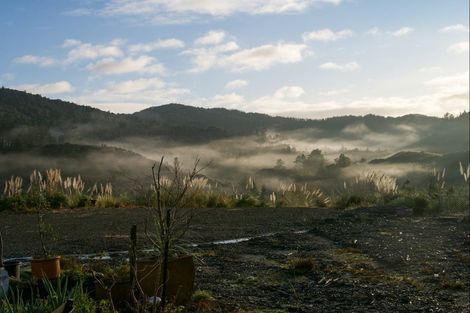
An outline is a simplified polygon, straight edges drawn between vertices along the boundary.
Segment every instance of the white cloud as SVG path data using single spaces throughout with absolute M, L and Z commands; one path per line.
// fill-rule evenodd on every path
M 343 64 L 340 64 L 332 62 L 327 62 L 322 64 L 318 67 L 321 69 L 328 70 L 340 71 L 345 72 L 354 71 L 360 69 L 360 65 L 356 62 L 351 62 Z
M 279 43 L 275 45 L 269 44 L 247 49 L 240 50 L 223 58 L 220 63 L 234 71 L 251 70 L 261 70 L 269 68 L 276 64 L 292 64 L 297 63 L 303 60 L 307 46 L 303 44 L 283 43 Z
M 343 0 L 226 0 L 222 1 L 218 0 L 206 0 L 202 1 L 182 0 L 174 0 L 170 1 L 164 0 L 109 0 L 101 12 L 102 15 L 109 16 L 121 15 L 150 17 L 154 20 L 167 20 L 172 19 L 181 20 L 190 20 L 195 17 L 207 15 L 216 17 L 227 16 L 239 13 L 243 13 L 252 15 L 261 14 L 278 14 L 290 12 L 300 12 L 317 4 L 331 4 L 336 5 L 340 4 Z
M 348 38 L 354 36 L 354 32 L 353 31 L 349 29 L 345 29 L 337 32 L 335 32 L 329 29 L 322 29 L 320 30 L 304 33 L 302 37 L 304 41 L 322 41 L 326 42 L 331 41 L 336 41 L 342 39 Z
M 277 115 L 290 116 L 300 118 L 322 118 L 341 115 L 356 115 L 375 114 L 389 116 L 399 116 L 405 114 L 417 112 L 421 114 L 436 115 L 441 116 L 447 112 L 457 114 L 468 108 L 468 89 L 465 99 L 465 94 L 459 94 L 451 95 L 440 92 L 432 93 L 423 96 L 407 97 L 363 97 L 356 99 L 347 99 L 340 101 L 301 101 L 297 99 L 282 99 L 271 96 L 263 96 L 244 103 L 238 107 L 250 111 Z
M 58 62 L 54 58 L 46 57 L 31 55 L 25 55 L 12 60 L 16 63 L 23 64 L 33 64 L 38 65 L 42 67 L 45 67 L 53 65 L 57 63 Z
M 231 94 L 216 95 L 212 98 L 209 101 L 209 106 L 214 107 L 218 107 L 235 108 L 239 105 L 245 102 L 245 98 L 242 96 L 236 93 L 229 93 Z
M 62 46 L 65 48 L 71 48 L 68 53 L 67 58 L 65 62 L 70 63 L 78 61 L 84 59 L 96 59 L 104 57 L 121 57 L 123 53 L 119 46 L 123 43 L 120 39 L 112 41 L 110 45 L 94 45 L 90 43 L 82 43 L 81 41 L 73 39 L 68 39 L 64 41 Z
M 451 25 L 444 27 L 440 29 L 439 30 L 440 33 L 468 33 L 469 31 L 469 27 L 462 24 L 454 24 L 456 25 Z
M 208 48 L 195 48 L 184 51 L 182 54 L 191 56 L 191 61 L 194 65 L 190 72 L 200 72 L 208 70 L 212 68 L 226 68 L 232 71 L 257 70 L 263 70 L 271 67 L 276 64 L 291 64 L 301 62 L 306 54 L 307 46 L 303 44 L 297 44 L 281 42 L 275 45 L 269 44 L 247 49 L 240 49 L 235 42 L 232 41 L 224 44 L 212 46 Z
M 457 74 L 445 76 L 439 76 L 425 82 L 426 85 L 442 87 L 457 86 L 467 86 L 468 88 L 469 78 L 469 71 L 464 73 Z
M 457 108 L 459 108 L 463 105 L 468 107 L 469 91 L 469 71 L 452 75 L 443 76 L 439 76 L 432 79 L 424 82 L 424 84 L 430 87 L 430 90 L 432 90 L 437 98 L 441 99 L 443 105 L 452 105 Z M 448 107 L 447 111 L 452 111 L 452 107 Z
M 143 43 L 132 45 L 128 48 L 131 53 L 137 53 L 144 52 L 146 53 L 151 52 L 155 50 L 162 49 L 175 49 L 184 48 L 186 44 L 182 41 L 178 39 L 172 38 L 168 39 L 162 39 L 155 41 L 147 43 Z
M 107 90 L 110 92 L 122 94 L 140 92 L 152 88 L 162 88 L 166 86 L 165 82 L 164 82 L 158 78 L 143 79 L 129 80 L 117 83 L 112 83 L 108 84 Z
M 207 32 L 205 35 L 196 39 L 195 42 L 196 45 L 215 45 L 219 44 L 223 42 L 226 35 L 225 31 L 220 31 L 215 30 Z
M 78 46 L 81 44 L 81 41 L 76 39 L 65 39 L 62 45 L 63 48 L 68 48 Z
M 162 63 L 157 63 L 155 58 L 143 55 L 135 58 L 129 57 L 122 59 L 117 60 L 113 58 L 106 58 L 98 61 L 98 62 L 90 64 L 87 67 L 88 70 L 101 74 L 106 74 L 108 75 L 117 74 L 134 73 L 132 72 L 141 73 L 145 73 L 162 74 L 166 71 Z
M 371 28 L 366 31 L 365 34 L 371 36 L 378 36 L 383 34 L 382 30 L 379 28 L 375 26 Z
M 391 35 L 395 37 L 401 37 L 409 34 L 415 31 L 414 30 L 414 29 L 410 27 L 401 27 L 400 29 L 393 31 L 390 32 Z
M 468 53 L 469 51 L 469 41 L 464 41 L 451 45 L 447 50 L 447 51 L 453 54 L 461 54 Z
M 275 91 L 274 96 L 275 98 L 282 99 L 295 99 L 301 97 L 305 92 L 303 88 L 299 86 L 284 86 Z
M 154 105 L 163 104 L 174 102 L 183 103 L 188 99 L 184 98 L 191 92 L 188 89 L 182 88 L 172 83 L 167 83 L 157 78 L 148 78 L 144 79 L 128 80 L 108 83 L 104 88 L 86 92 L 82 95 L 72 99 L 78 103 L 90 105 L 98 108 L 115 112 L 130 113 L 144 109 Z
M 187 50 L 182 52 L 183 55 L 189 55 L 193 64 L 193 68 L 189 72 L 201 72 L 205 71 L 214 67 L 220 66 L 220 60 L 225 54 L 239 49 L 239 45 L 235 42 L 231 41 L 220 45 L 212 46 L 208 48 L 195 48 Z
M 335 96 L 347 93 L 351 90 L 348 88 L 343 88 L 341 89 L 335 89 L 324 91 L 317 93 L 321 96 Z
M 47 95 L 52 94 L 58 94 L 67 93 L 73 91 L 72 85 L 67 81 L 58 81 L 58 82 L 46 84 L 25 84 L 11 87 L 18 90 L 24 90 L 31 93 Z
M 442 69 L 441 67 L 437 66 L 431 66 L 427 67 L 423 67 L 418 69 L 419 72 L 426 73 L 436 73 L 441 71 Z
M 2 80 L 2 82 L 10 81 L 15 79 L 15 75 L 12 73 L 4 73 L 0 75 L 0 80 Z
M 227 83 L 225 86 L 226 89 L 234 90 L 235 89 L 239 89 L 248 85 L 248 82 L 245 80 L 241 80 L 237 79 L 239 80 L 234 80 Z
M 90 15 L 94 12 L 90 9 L 84 8 L 80 8 L 76 9 L 70 10 L 63 12 L 64 15 L 75 16 L 77 17 Z

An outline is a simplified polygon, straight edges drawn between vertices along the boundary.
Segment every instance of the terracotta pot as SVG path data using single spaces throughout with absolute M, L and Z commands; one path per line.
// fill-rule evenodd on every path
M 112 287 L 111 291 L 111 295 L 114 304 L 117 304 L 124 301 L 129 301 L 130 299 L 130 282 L 125 281 L 123 282 L 116 282 L 116 284 Z M 99 284 L 95 282 L 96 294 L 96 298 L 99 300 L 108 300 L 109 298 L 107 291 Z
M 182 305 L 188 303 L 193 292 L 195 276 L 195 264 L 192 256 L 184 256 L 169 261 L 168 270 L 167 299 L 177 305 Z M 157 290 L 158 296 L 161 292 L 160 283 L 160 276 L 161 272 L 159 259 L 142 259 L 137 261 L 137 278 L 144 292 L 148 296 L 153 296 Z
M 51 280 L 59 277 L 61 272 L 60 261 L 60 256 L 55 256 L 57 257 L 53 257 L 46 259 L 33 259 L 31 262 L 31 269 L 33 277 L 40 279 L 46 278 Z
M 9 276 L 14 278 L 18 280 L 20 279 L 20 262 L 18 261 L 6 261 L 8 262 L 4 262 L 4 267 L 6 271 L 7 271 Z

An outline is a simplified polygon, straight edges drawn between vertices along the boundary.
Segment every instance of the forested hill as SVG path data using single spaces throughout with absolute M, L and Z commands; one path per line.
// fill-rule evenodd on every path
M 35 144 L 36 145 L 61 142 L 82 142 L 97 143 L 131 137 L 148 138 L 158 137 L 164 139 L 186 142 L 202 142 L 214 139 L 223 138 L 227 136 L 223 129 L 215 129 L 208 127 L 195 128 L 179 124 L 170 125 L 169 123 L 142 119 L 130 114 L 116 114 L 102 111 L 98 109 L 59 100 L 53 100 L 37 95 L 5 88 L 0 88 L 0 143 L 4 142 L 18 146 Z
M 4 88 L 0 88 L 0 139 L 4 142 L 17 144 L 42 144 L 62 142 L 83 142 L 98 143 L 126 138 L 160 139 L 170 142 L 199 143 L 208 142 L 212 140 L 236 136 L 258 134 L 267 130 L 276 130 L 282 132 L 294 131 L 303 134 L 309 141 L 324 138 L 338 138 L 344 140 L 358 140 L 373 134 L 391 136 L 414 136 L 417 140 L 410 149 L 415 148 L 444 152 L 468 150 L 469 136 L 469 114 L 465 113 L 457 117 L 445 118 L 432 117 L 416 114 L 397 117 L 384 117 L 375 115 L 357 116 L 344 116 L 313 120 L 278 117 L 255 113 L 249 113 L 219 108 L 207 109 L 177 104 L 171 104 L 149 108 L 133 114 L 114 114 L 93 108 L 59 100 L 54 100 L 20 91 Z M 314 139 L 311 133 L 314 129 Z
M 199 128 L 204 126 L 208 126 L 226 131 L 228 134 L 243 135 L 248 135 L 269 129 L 276 129 L 281 130 L 296 129 L 308 126 L 308 121 L 299 119 L 280 117 L 276 117 L 258 113 L 248 113 L 236 110 L 230 110 L 222 108 L 215 108 L 207 109 L 178 104 L 173 104 L 175 103 L 149 108 L 133 114 L 142 119 L 156 121 L 162 123 L 168 123 L 174 125 L 185 125 L 189 127 Z

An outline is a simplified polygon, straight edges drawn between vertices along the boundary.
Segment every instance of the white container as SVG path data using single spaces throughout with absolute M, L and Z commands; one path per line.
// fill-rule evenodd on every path
M 2 298 L 7 295 L 9 286 L 9 276 L 7 271 L 2 267 L 1 269 L 0 267 L 0 298 Z

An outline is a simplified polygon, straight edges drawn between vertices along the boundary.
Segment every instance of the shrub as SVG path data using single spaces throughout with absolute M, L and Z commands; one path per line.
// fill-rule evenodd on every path
M 52 209 L 58 209 L 67 207 L 67 203 L 68 204 L 66 196 L 64 194 L 60 193 L 56 192 L 58 193 L 54 193 L 46 195 L 46 199 L 48 204 L 48 207 Z
M 87 206 L 87 205 L 90 201 L 90 198 L 87 196 L 83 194 L 73 194 L 67 196 L 67 204 L 69 208 L 79 208 Z
M 424 197 L 420 196 L 416 196 L 413 200 L 413 214 L 419 216 L 424 214 L 426 210 L 429 206 L 429 200 Z
M 236 202 L 235 206 L 238 207 L 244 208 L 245 207 L 255 207 L 259 206 L 259 202 L 260 203 L 258 199 L 251 195 L 242 195 Z
M 0 211 L 5 210 L 20 210 L 18 211 L 25 210 L 27 207 L 27 202 L 24 196 L 20 195 L 17 195 L 13 197 L 1 197 L 0 200 Z
M 368 201 L 364 200 L 360 195 L 352 195 L 346 193 L 339 195 L 334 201 L 334 206 L 340 209 L 342 209 L 353 208 L 358 207 L 368 202 Z
M 213 300 L 213 298 L 211 294 L 207 291 L 202 290 L 198 290 L 194 292 L 192 296 L 192 301 L 195 302 L 211 300 Z
M 206 207 L 211 208 L 231 208 L 235 207 L 236 203 L 235 198 L 225 193 L 221 193 L 217 192 L 218 193 L 211 193 L 211 194 L 207 200 Z
M 312 257 L 304 257 L 300 258 L 297 258 L 293 259 L 288 262 L 288 268 L 292 270 L 297 273 L 304 273 L 316 270 L 319 266 L 316 260 Z

